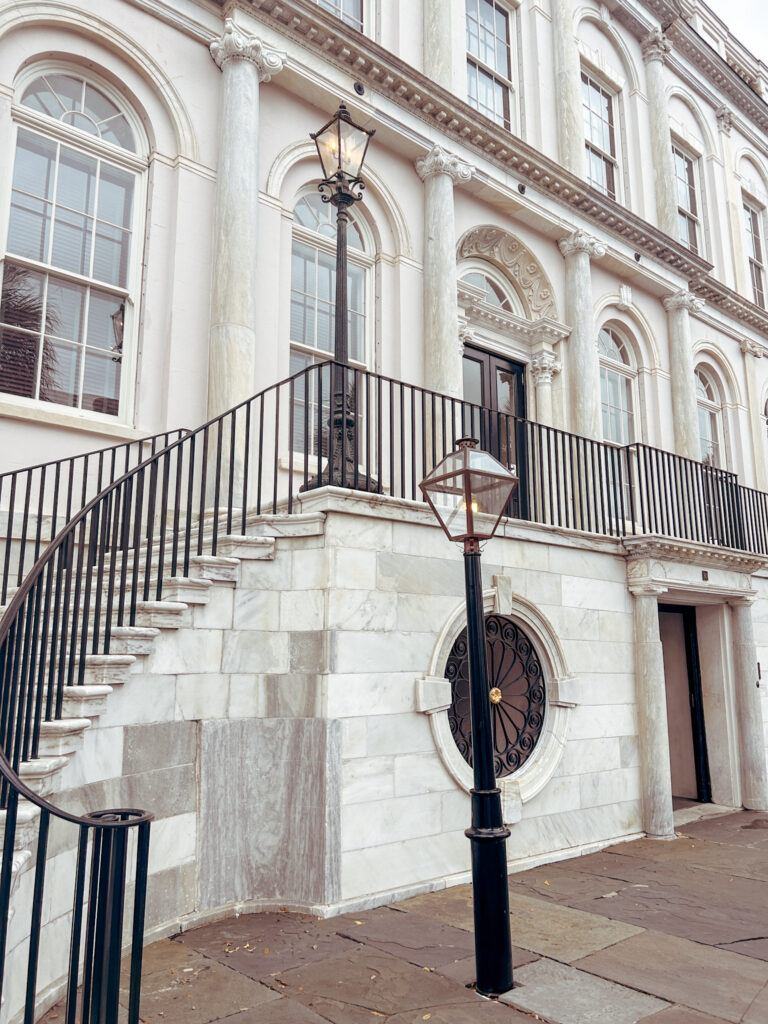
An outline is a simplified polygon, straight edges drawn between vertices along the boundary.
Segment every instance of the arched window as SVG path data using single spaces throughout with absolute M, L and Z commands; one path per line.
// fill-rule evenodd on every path
M 605 326 L 598 333 L 598 347 L 600 358 L 601 392 L 603 435 L 605 440 L 623 445 L 630 444 L 635 440 L 634 417 L 634 399 L 633 395 L 635 374 L 629 347 L 616 330 Z
M 461 280 L 473 286 L 483 290 L 485 302 L 506 312 L 513 312 L 512 306 L 508 296 L 500 284 L 487 274 L 480 271 L 471 271 L 462 276 Z
M 294 374 L 316 363 L 333 358 L 336 272 L 336 209 L 329 203 L 324 203 L 318 192 L 312 191 L 301 197 L 294 208 L 292 250 L 290 330 L 290 373 Z M 360 227 L 351 215 L 347 228 L 348 256 L 348 346 L 349 363 L 363 367 L 368 364 L 368 353 L 370 276 L 373 262 Z M 312 412 L 307 429 L 312 430 L 316 422 L 316 399 L 312 393 L 305 397 L 301 392 L 304 383 L 300 380 L 297 387 L 297 402 L 307 401 Z M 305 426 L 301 405 L 297 404 L 298 415 L 293 436 L 301 439 L 304 435 Z M 302 447 L 297 439 L 295 446 L 298 451 Z
M 711 374 L 703 366 L 695 370 L 697 395 L 699 434 L 701 458 L 703 462 L 713 466 L 723 468 L 722 423 L 722 405 L 718 388 Z
M 119 414 L 124 338 L 128 331 L 127 313 L 136 290 L 136 225 L 138 168 L 136 135 L 126 112 L 100 87 L 75 74 L 59 72 L 40 75 L 23 90 L 20 102 L 25 109 L 24 124 L 18 126 L 0 310 L 0 391 L 21 397 L 114 416 Z

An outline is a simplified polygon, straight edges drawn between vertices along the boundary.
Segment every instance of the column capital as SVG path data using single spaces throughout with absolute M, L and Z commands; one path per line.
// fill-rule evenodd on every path
M 642 55 L 644 63 L 648 64 L 653 61 L 659 61 L 663 63 L 667 55 L 670 51 L 672 47 L 670 42 L 665 36 L 662 31 L 657 29 L 653 31 L 641 41 L 641 47 Z
M 756 358 L 762 358 L 766 353 L 766 349 L 761 345 L 751 339 L 744 338 L 740 343 L 740 348 L 743 355 L 751 355 Z
M 628 589 L 631 594 L 636 597 L 645 597 L 656 598 L 668 592 L 668 588 L 662 584 L 648 580 L 639 580 L 635 582 L 630 580 L 628 583 Z
M 758 595 L 756 591 L 751 591 L 739 596 L 728 597 L 727 602 L 729 605 L 735 609 L 740 608 L 748 608 L 755 604 L 758 598 Z
M 439 174 L 447 174 L 452 180 L 454 184 L 467 184 L 473 176 L 473 169 L 471 165 L 463 161 L 458 157 L 450 153 L 438 145 L 434 145 L 428 154 L 416 162 L 416 169 L 419 176 L 424 181 L 431 176 Z
M 662 300 L 664 308 L 668 311 L 685 310 L 690 313 L 696 312 L 702 309 L 705 304 L 704 300 L 694 295 L 685 288 L 671 295 L 666 297 Z
M 551 385 L 553 376 L 560 372 L 562 365 L 553 352 L 547 351 L 543 351 L 533 356 L 530 364 L 533 382 L 536 387 L 543 385 Z
M 223 36 L 210 44 L 210 52 L 217 66 L 222 69 L 225 63 L 230 60 L 245 60 L 255 64 L 260 82 L 268 82 L 272 76 L 280 72 L 284 66 L 286 54 L 268 46 L 255 36 L 249 36 L 236 26 L 232 18 L 226 18 Z
M 716 109 L 716 115 L 718 130 L 726 135 L 730 135 L 733 125 L 733 112 L 724 104 Z
M 458 322 L 458 332 L 457 336 L 459 353 L 463 358 L 465 345 L 473 345 L 476 341 L 476 333 L 465 319 L 461 318 Z
M 568 257 L 574 253 L 585 252 L 592 259 L 599 259 L 603 257 L 606 251 L 605 246 L 592 236 L 580 229 L 576 229 L 571 235 L 559 240 L 558 245 L 563 256 Z

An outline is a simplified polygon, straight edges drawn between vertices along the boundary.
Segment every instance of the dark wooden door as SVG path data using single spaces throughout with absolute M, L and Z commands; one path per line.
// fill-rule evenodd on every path
M 516 518 L 527 518 L 526 483 L 526 448 L 525 421 L 526 412 L 525 389 L 525 365 L 472 346 L 467 345 L 464 350 L 463 365 L 464 400 L 477 408 L 468 409 L 465 426 L 468 433 L 478 439 L 482 448 L 488 451 L 506 466 L 516 465 L 519 482 L 511 501 L 509 514 Z

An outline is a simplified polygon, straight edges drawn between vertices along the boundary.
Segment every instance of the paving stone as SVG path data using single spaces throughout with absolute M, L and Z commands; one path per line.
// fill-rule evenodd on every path
M 515 944 L 553 959 L 568 963 L 639 933 L 640 929 L 632 925 L 609 920 L 603 917 L 525 896 L 510 893 L 510 910 L 512 939 Z
M 475 1002 L 477 997 L 475 993 L 427 969 L 420 968 L 368 947 L 358 947 L 354 952 L 284 972 L 266 982 L 277 992 L 301 1002 L 336 1024 L 371 1024 L 371 1017 L 420 1010 L 424 1013 L 440 1008 Z
M 466 987 L 476 982 L 476 963 L 474 955 L 452 963 L 436 967 L 435 972 Z M 538 955 L 527 950 L 513 946 L 512 953 L 513 972 L 528 963 L 532 963 L 539 959 Z
M 764 851 L 747 847 L 739 848 L 728 844 L 681 836 L 675 840 L 665 841 L 643 839 L 609 848 L 606 852 L 620 856 L 633 856 L 655 861 L 665 865 L 673 862 L 680 865 L 693 864 L 698 868 L 724 872 L 737 876 L 768 881 L 768 859 Z
M 399 909 L 406 911 L 414 911 L 427 916 L 435 917 L 455 927 L 474 932 L 472 888 L 470 883 L 411 898 L 398 904 Z
M 212 1024 L 271 1024 L 327 1024 L 324 1018 L 319 1017 L 315 1012 L 291 999 L 279 998 L 274 1001 L 263 1005 L 254 1010 L 249 1010 L 220 1018 Z
M 340 935 L 391 954 L 421 967 L 434 967 L 455 962 L 474 952 L 474 938 L 473 934 L 424 915 L 383 907 L 365 913 L 334 919 L 333 924 Z
M 726 949 L 732 952 L 764 961 L 768 961 L 768 937 L 753 940 L 741 941 L 726 945 L 718 944 L 718 948 Z M 764 905 L 763 910 L 764 916 L 768 916 L 768 910 L 764 909 L 768 905 Z M 768 922 L 765 927 L 768 931 Z
M 768 979 L 768 965 L 760 961 L 679 938 L 654 932 L 644 932 L 611 947 L 595 953 L 575 963 L 578 968 L 701 1011 L 729 1021 L 739 1022 Z
M 394 1015 L 388 1018 L 386 1024 L 449 1024 L 500 1024 L 533 1024 L 531 1015 L 521 1013 L 508 1006 L 476 996 L 473 1004 L 454 1007 L 442 1007 L 428 1011 L 418 1010 Z
M 754 1000 L 745 1014 L 742 1019 L 742 1024 L 764 1024 L 768 1019 L 768 985 L 766 985 Z
M 569 966 L 545 959 L 521 968 L 517 975 L 515 989 L 499 997 L 501 1001 L 520 1009 L 543 1017 L 554 1024 L 635 1024 L 644 1017 L 665 1007 L 664 1001 L 617 984 L 592 977 Z
M 509 876 L 509 891 L 523 895 L 538 896 L 552 902 L 561 902 L 570 905 L 574 902 L 597 898 L 612 889 L 599 877 L 595 877 L 596 872 L 591 872 L 586 865 L 582 870 L 582 861 L 589 861 L 588 856 L 577 860 L 578 867 L 571 866 L 571 862 L 564 862 L 569 865 L 566 869 L 558 864 L 533 869 Z
M 703 839 L 718 843 L 768 849 L 768 815 L 749 812 L 740 811 L 733 814 L 707 819 L 703 819 L 681 827 L 679 831 L 685 836 Z
M 661 1012 L 642 1019 L 638 1024 L 722 1024 L 723 1019 L 710 1016 L 684 1006 L 677 1005 L 669 1007 Z
M 200 957 L 180 969 L 165 969 L 156 971 L 143 978 L 140 1008 L 142 1020 L 149 1024 L 205 1024 L 240 1011 L 248 1010 L 279 998 L 276 992 L 206 957 Z M 128 1005 L 128 985 L 122 984 L 120 998 L 124 1006 Z
M 337 934 L 334 919 L 321 920 L 309 915 L 278 913 L 259 913 L 214 923 L 182 934 L 177 941 L 202 953 L 256 980 L 305 964 L 325 959 L 356 948 L 356 943 Z

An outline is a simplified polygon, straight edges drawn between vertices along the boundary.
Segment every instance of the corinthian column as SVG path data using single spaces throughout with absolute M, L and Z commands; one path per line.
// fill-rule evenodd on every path
M 630 581 L 629 588 L 634 596 L 636 698 L 642 782 L 644 829 L 651 838 L 674 838 L 674 827 L 671 774 L 663 651 L 659 628 L 658 597 L 666 588 L 652 584 L 634 584 Z
M 538 423 L 547 426 L 553 426 L 552 394 L 552 377 L 559 372 L 561 368 L 560 362 L 551 350 L 545 349 L 533 355 L 530 365 L 531 373 L 535 389 L 535 397 L 536 419 Z
M 654 172 L 657 214 L 659 227 L 670 236 L 678 239 L 678 209 L 674 161 L 671 145 L 670 123 L 663 68 L 666 56 L 672 47 L 661 31 L 655 30 L 642 41 L 642 53 L 646 68 L 651 144 Z
M 678 454 L 690 459 L 699 461 L 701 457 L 698 427 L 698 417 L 690 321 L 690 313 L 701 309 L 704 304 L 703 300 L 695 297 L 686 290 L 682 290 L 662 300 L 667 313 L 670 355 L 670 368 L 675 449 Z
M 581 178 L 586 178 L 586 165 L 584 139 L 584 123 L 580 60 L 575 38 L 572 0 L 552 0 L 551 8 L 554 55 L 559 162 Z
M 283 69 L 284 55 L 266 46 L 257 38 L 246 35 L 228 18 L 222 37 L 211 44 L 211 55 L 222 71 L 213 260 L 208 395 L 208 416 L 217 415 L 253 394 L 256 389 L 257 345 L 257 252 L 259 101 L 259 85 Z
M 733 125 L 733 115 L 726 106 L 722 105 L 716 112 L 725 175 L 727 218 L 732 254 L 732 262 L 735 288 L 743 295 L 751 297 L 746 268 L 747 264 L 744 246 L 744 224 L 743 203 L 740 186 L 736 177 L 731 142 L 731 133 Z
M 416 170 L 425 184 L 424 314 L 424 367 L 425 387 L 455 397 L 461 397 L 463 388 L 461 355 L 457 343 L 457 284 L 455 247 L 454 184 L 470 182 L 472 175 L 472 167 L 436 144 L 428 155 L 416 163 Z
M 605 247 L 580 229 L 558 243 L 565 260 L 565 296 L 566 320 L 571 329 L 568 345 L 568 381 L 571 415 L 571 428 L 575 433 L 595 439 L 602 438 L 600 387 L 600 365 L 594 326 L 590 258 L 598 259 L 605 255 Z
M 767 353 L 763 346 L 750 339 L 742 339 L 741 350 L 745 360 L 745 373 L 747 385 L 747 399 L 754 456 L 755 476 L 755 484 L 759 490 L 768 491 L 768 453 L 766 449 L 765 423 L 762 413 L 756 367 L 756 360 L 761 358 Z
M 424 0 L 423 13 L 423 66 L 425 74 L 449 91 L 463 95 L 466 87 L 466 76 L 464 56 L 466 48 L 466 16 L 464 0 Z M 453 58 L 459 54 L 463 55 L 461 61 Z
M 739 757 L 741 768 L 742 804 L 749 810 L 768 811 L 768 776 L 761 699 L 757 675 L 757 657 L 750 604 L 752 600 L 748 599 L 737 603 L 732 601 L 734 677 L 734 687 L 740 744 Z

